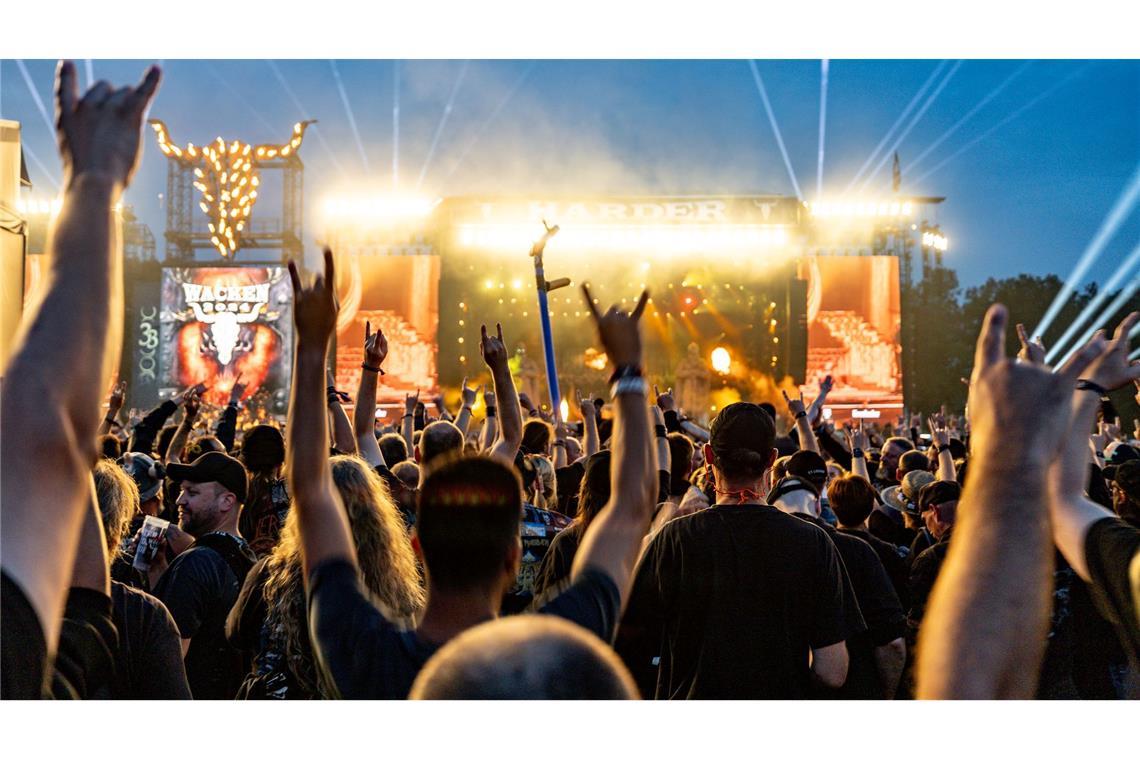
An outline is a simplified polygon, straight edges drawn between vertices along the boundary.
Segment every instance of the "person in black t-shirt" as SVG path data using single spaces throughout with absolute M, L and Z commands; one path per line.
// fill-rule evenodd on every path
M 177 502 L 180 515 L 180 528 L 195 539 L 193 544 L 178 555 L 157 581 L 153 593 L 168 607 L 180 631 L 188 681 L 195 699 L 233 699 L 248 669 L 246 658 L 225 639 L 225 623 L 227 616 L 256 557 L 238 533 L 239 509 L 246 495 L 247 481 L 246 471 L 239 461 L 221 452 L 208 452 L 189 465 L 171 464 L 167 470 L 171 477 L 181 481 L 181 492 Z
M 551 589 L 559 587 L 571 574 L 573 564 L 585 530 L 609 500 L 611 492 L 611 477 L 610 473 L 611 455 L 610 450 L 602 450 L 587 458 L 579 492 L 577 512 L 573 523 L 554 537 L 541 562 L 535 579 L 534 596 L 540 598 Z
M 115 676 L 108 688 L 91 696 L 102 698 L 131 699 L 191 699 L 185 670 L 178 629 L 169 611 L 161 601 L 148 593 L 111 580 L 111 592 L 113 620 L 119 633 Z M 94 470 L 97 499 L 103 522 L 108 556 L 114 558 L 119 555 L 120 544 L 131 517 L 139 508 L 139 493 L 135 480 L 116 464 L 100 461 Z
M 822 508 L 816 484 L 802 477 L 789 476 L 776 483 L 767 500 L 784 512 L 817 525 L 829 536 L 839 553 L 858 603 L 857 609 L 847 611 L 853 620 L 857 614 L 864 623 L 863 630 L 847 640 L 847 647 L 850 661 L 847 679 L 839 691 L 818 690 L 820 696 L 847 699 L 889 699 L 893 697 L 899 683 L 906 654 L 904 639 L 906 621 L 904 611 L 879 560 L 869 545 L 858 537 L 839 532 L 820 517 Z
M 295 295 L 294 314 L 298 341 L 288 428 L 288 472 L 301 538 L 313 643 L 320 663 L 344 698 L 405 697 L 420 669 L 435 650 L 462 631 L 496 617 L 504 590 L 515 582 L 521 555 L 522 483 L 512 465 L 521 433 L 521 415 L 500 326 L 495 337 L 482 328 L 481 353 L 491 372 L 503 427 L 489 457 L 465 457 L 458 453 L 431 464 L 420 491 L 414 545 L 423 560 L 428 590 L 427 606 L 416 630 L 398 628 L 362 594 L 354 550 L 339 499 L 331 483 L 327 459 L 328 429 L 321 397 L 323 368 L 338 309 L 332 284 L 335 280 L 332 251 L 324 250 L 324 272 L 311 287 L 303 286 L 294 262 L 289 265 Z M 569 588 L 537 609 L 576 622 L 606 640 L 612 635 L 627 578 L 652 510 L 654 465 L 645 406 L 649 387 L 641 375 L 641 345 L 638 322 L 649 296 L 644 292 L 632 315 L 613 309 L 600 316 L 586 286 L 582 287 L 610 361 L 618 369 L 614 390 L 621 425 L 616 439 L 613 497 L 584 536 Z
M 668 522 L 654 535 L 638 564 L 631 594 L 614 646 L 636 678 L 643 694 L 664 698 L 800 698 L 809 696 L 817 683 L 836 689 L 845 683 L 849 664 L 845 641 L 863 630 L 862 621 L 848 613 L 858 606 L 834 544 L 822 530 L 763 503 L 760 492 L 766 473 L 776 459 L 773 418 L 755 404 L 735 403 L 724 407 L 713 421 L 704 454 L 715 475 L 717 505 Z
M 909 605 L 908 585 L 909 576 L 905 550 L 873 535 L 867 529 L 866 521 L 874 508 L 876 494 L 872 485 L 863 477 L 852 474 L 835 479 L 829 485 L 828 490 L 831 506 L 838 520 L 838 531 L 853 535 L 867 542 L 875 551 L 881 562 L 904 609 Z

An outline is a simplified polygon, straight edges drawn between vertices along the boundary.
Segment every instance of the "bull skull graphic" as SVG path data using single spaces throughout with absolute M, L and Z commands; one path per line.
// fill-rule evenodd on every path
M 244 230 L 257 197 L 260 181 L 257 171 L 260 163 L 287 157 L 299 149 L 307 126 L 316 120 L 303 121 L 294 125 L 293 134 L 289 141 L 283 144 L 264 144 L 255 146 L 236 140 L 228 144 L 220 136 L 212 143 L 199 147 L 189 142 L 184 149 L 171 142 L 166 125 L 160 120 L 152 119 L 149 123 L 155 131 L 162 153 L 186 166 L 192 166 L 195 177 L 194 186 L 202 195 L 199 206 L 209 219 L 208 226 L 212 243 L 224 258 L 229 258 L 237 250 L 240 233 Z

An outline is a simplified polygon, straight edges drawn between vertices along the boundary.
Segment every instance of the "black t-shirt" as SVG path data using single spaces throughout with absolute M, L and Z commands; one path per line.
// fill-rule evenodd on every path
M 897 546 L 908 547 L 915 537 L 915 531 L 906 528 L 900 513 L 894 513 L 898 515 L 897 519 L 884 510 L 874 509 L 868 519 L 868 527 L 870 534 L 882 540 Z
M 907 549 L 883 540 L 873 535 L 868 530 L 839 527 L 839 531 L 859 538 L 868 543 L 875 552 L 883 566 L 902 605 L 904 610 L 909 606 L 909 571 L 907 558 L 909 553 Z
M 834 544 L 822 529 L 764 504 L 720 505 L 667 522 L 654 537 L 636 569 L 633 590 L 620 626 L 615 647 L 637 680 L 644 696 L 660 698 L 722 698 L 785 699 L 808 697 L 811 692 L 810 651 L 843 642 L 865 630 L 852 587 Z M 651 662 L 659 656 L 659 666 L 655 674 Z
M 51 695 L 58 699 L 87 699 L 109 690 L 114 679 L 116 666 L 115 658 L 118 647 L 118 633 L 112 618 L 112 599 L 98 590 L 73 586 L 68 592 L 52 676 Z
M 331 559 L 312 570 L 308 589 L 309 621 L 319 662 L 328 672 L 344 699 L 405 699 L 420 670 L 441 645 L 421 638 L 412 630 L 405 630 L 390 622 L 363 593 L 358 573 L 349 562 Z M 612 636 L 620 606 L 619 591 L 610 576 L 596 570 L 586 570 L 561 594 L 536 611 L 559 616 L 581 625 L 607 642 Z
M 1116 518 L 1105 518 L 1094 523 L 1089 529 L 1084 546 L 1094 595 L 1098 608 L 1113 625 L 1127 653 L 1133 670 L 1140 671 L 1140 530 Z
M 182 656 L 179 631 L 170 613 L 160 600 L 149 594 L 117 582 L 111 582 L 112 613 L 114 622 L 119 634 L 119 645 L 116 654 L 116 675 L 109 688 L 93 695 L 97 698 L 130 699 L 190 699 L 191 695 Z
M 48 661 L 46 642 L 37 614 L 21 588 L 6 572 L 0 572 L 0 685 L 0 699 L 40 699 L 45 692 Z
M 179 630 L 181 638 L 191 640 L 184 662 L 191 691 L 195 699 L 233 699 L 247 671 L 247 659 L 225 639 L 225 623 L 227 616 L 239 593 L 242 581 L 218 551 L 204 546 L 194 545 L 178 556 L 157 582 L 153 593 L 167 606 Z M 247 554 L 251 566 L 256 560 L 251 551 L 241 542 L 241 550 Z
M 847 640 L 849 663 L 847 679 L 839 690 L 831 690 L 821 687 L 816 690 L 819 696 L 847 699 L 883 699 L 885 688 L 879 676 L 874 653 L 875 648 L 905 636 L 906 616 L 882 563 L 871 546 L 859 537 L 836 530 L 822 520 L 796 514 L 800 517 L 822 528 L 832 540 L 842 559 L 867 629 Z
M 582 479 L 585 473 L 585 465 L 586 457 L 582 457 L 565 467 L 555 468 L 558 508 L 561 513 L 572 517 L 577 514 L 578 497 Z

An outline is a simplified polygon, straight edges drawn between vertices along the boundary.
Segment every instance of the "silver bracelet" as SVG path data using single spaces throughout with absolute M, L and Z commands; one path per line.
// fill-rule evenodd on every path
M 631 394 L 635 394 L 647 397 L 649 388 L 647 380 L 643 377 L 636 377 L 629 376 L 618 379 L 611 387 L 611 398 L 615 398 L 620 395 Z

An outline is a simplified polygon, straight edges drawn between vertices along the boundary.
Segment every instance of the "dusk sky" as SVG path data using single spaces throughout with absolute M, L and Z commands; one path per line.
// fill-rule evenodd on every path
M 339 61 L 335 64 L 361 141 L 356 138 L 329 60 L 276 61 L 254 60 L 225 61 L 169 60 L 151 116 L 165 120 L 176 143 L 205 143 L 218 136 L 252 142 L 285 142 L 295 120 L 320 119 L 305 138 L 306 237 L 312 241 L 320 199 L 348 191 L 391 192 L 395 152 L 399 191 L 420 193 L 437 197 L 475 193 L 571 193 L 585 195 L 735 193 L 796 194 L 747 61 Z M 925 83 L 931 82 L 887 145 L 909 127 L 899 146 L 904 193 L 947 197 L 935 219 L 952 241 L 946 260 L 966 286 L 1022 272 L 1067 274 L 1140 164 L 1140 63 L 1134 61 L 830 60 L 827 96 L 822 196 L 839 196 Z M 804 199 L 817 198 L 821 64 L 819 60 L 756 61 Z M 16 60 L 0 60 L 0 117 L 22 121 L 29 169 L 40 197 L 54 194 L 60 171 L 53 138 Z M 143 162 L 127 198 L 161 243 L 164 221 L 157 195 L 165 190 L 166 167 L 151 130 L 146 130 Z M 1140 211 L 1133 210 L 1086 279 L 1102 281 L 1140 241 Z M 92 61 L 94 75 L 120 85 L 138 80 L 146 61 Z M 54 61 L 28 60 L 22 63 L 50 117 Z M 891 163 L 888 156 L 865 192 L 889 192 Z M 916 160 L 985 98 L 991 99 L 915 165 Z M 398 152 L 394 151 L 393 109 L 398 96 Z M 441 131 L 441 117 L 453 91 L 454 105 Z M 424 164 L 437 131 L 438 143 L 430 163 Z M 81 82 L 86 84 L 86 63 L 80 59 Z

